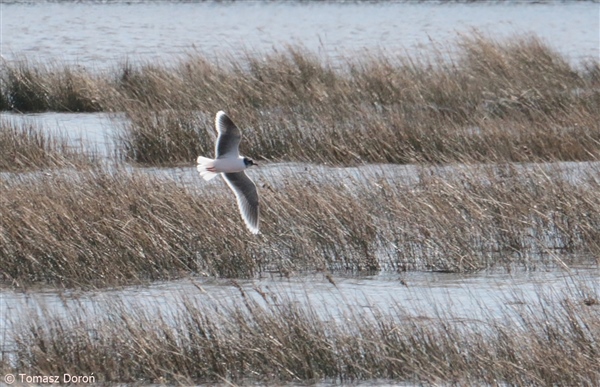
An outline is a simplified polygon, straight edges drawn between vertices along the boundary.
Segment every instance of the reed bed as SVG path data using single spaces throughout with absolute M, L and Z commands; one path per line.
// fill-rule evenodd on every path
M 218 110 L 226 110 L 245 132 L 245 145 L 256 159 L 323 162 L 347 165 L 368 162 L 408 163 L 483 162 L 533 162 L 543 160 L 598 160 L 600 149 L 600 66 L 597 61 L 573 65 L 535 36 L 516 37 L 499 42 L 475 33 L 460 39 L 451 60 L 443 50 L 428 56 L 410 57 L 379 53 L 368 54 L 358 59 L 352 56 L 335 64 L 295 46 L 268 54 L 250 53 L 242 60 L 227 58 L 212 62 L 195 53 L 172 64 L 132 64 L 127 62 L 104 74 L 93 74 L 66 66 L 53 71 L 25 62 L 14 65 L 5 64 L 3 94 L 7 104 L 21 111 L 52 109 L 75 111 L 99 110 L 125 112 L 128 121 L 122 127 L 120 138 L 122 155 L 130 160 L 151 165 L 160 165 L 190 162 L 196 155 L 211 153 L 213 148 L 212 118 Z
M 70 112 L 93 112 L 103 110 L 101 103 L 105 100 L 110 100 L 112 88 L 105 79 L 80 66 L 55 63 L 44 63 L 28 61 L 25 57 L 11 63 L 4 62 L 0 74 L 2 85 L 0 89 L 0 105 L 3 110 L 12 110 L 20 113 L 49 111 Z
M 598 64 L 591 63 L 578 72 L 559 54 L 534 37 L 519 38 L 509 42 L 496 42 L 478 35 L 462 38 L 456 60 L 449 61 L 440 55 L 433 59 L 368 55 L 358 60 L 353 58 L 336 67 L 297 47 L 262 58 L 250 53 L 244 63 L 234 62 L 227 68 L 193 56 L 171 70 L 151 65 L 128 71 L 128 81 L 124 86 L 128 100 L 139 101 L 124 107 L 129 120 L 124 128 L 127 158 L 146 163 L 159 164 L 188 161 L 190 150 L 198 154 L 212 151 L 212 123 L 204 115 L 190 116 L 189 112 L 212 113 L 225 108 L 244 129 L 247 146 L 257 158 L 351 164 L 366 162 L 407 163 L 416 162 L 487 162 L 557 160 L 598 160 L 600 145 L 600 102 Z M 169 145 L 174 140 L 183 151 L 174 153 Z
M 124 166 L 73 168 L 54 174 L 2 174 L 0 184 L 0 284 L 24 288 L 45 284 L 71 288 L 99 288 L 192 276 L 243 278 L 313 272 L 435 271 L 465 273 L 488 269 L 537 269 L 600 264 L 600 173 L 597 162 L 584 163 L 574 176 L 562 163 L 546 164 L 541 161 L 598 161 L 600 154 L 600 64 L 591 62 L 575 67 L 538 38 L 527 36 L 500 42 L 475 34 L 461 38 L 456 55 L 410 58 L 378 53 L 333 64 L 297 46 L 265 55 L 249 53 L 245 59 L 212 62 L 194 53 L 174 64 L 124 64 L 100 75 L 76 66 L 28 62 L 3 63 L 0 72 L 0 109 L 22 112 L 57 111 L 102 111 L 126 113 L 117 140 L 122 158 L 145 165 L 189 164 L 199 155 L 211 155 L 214 145 L 213 113 L 225 109 L 244 132 L 241 152 L 260 160 L 364 166 L 368 163 L 499 163 L 467 167 L 417 167 L 416 184 L 408 184 L 390 172 L 356 174 L 342 179 L 320 175 L 312 164 L 302 173 L 281 170 L 275 180 L 252 169 L 261 197 L 261 235 L 246 233 L 230 190 L 222 183 L 184 185 L 149 171 L 128 169 Z M 406 312 L 400 302 L 389 311 L 341 306 L 343 318 L 321 313 L 313 307 L 258 290 L 260 301 L 239 288 L 244 302 L 229 304 L 184 299 L 169 312 L 151 313 L 146 306 L 115 300 L 99 307 L 97 316 L 71 306 L 65 314 L 53 314 L 41 306 L 10 334 L 16 350 L 0 355 L 0 371 L 34 375 L 95 374 L 100 383 L 347 382 L 370 380 L 440 384 L 599 385 L 600 313 L 597 294 L 583 288 L 559 298 L 540 294 L 540 306 L 516 305 L 499 319 L 469 322 L 444 313 L 427 318 Z M 81 156 L 60 139 L 45 135 L 37 126 L 0 121 L 0 171 L 17 172 L 74 165 Z
M 400 300 L 384 311 L 374 306 L 358 310 L 342 303 L 334 310 L 295 300 L 284 294 L 256 289 L 262 298 L 253 297 L 241 288 L 242 300 L 231 303 L 194 300 L 191 294 L 168 311 L 116 300 L 96 305 L 94 314 L 76 306 L 69 306 L 64 314 L 53 314 L 40 307 L 13 331 L 15 346 L 11 359 L 14 372 L 32 375 L 94 375 L 96 382 L 145 384 L 248 383 L 314 382 L 353 383 L 363 380 L 381 380 L 391 383 L 403 382 L 432 385 L 446 384 L 457 385 L 597 385 L 600 381 L 600 367 L 597 356 L 600 351 L 600 307 L 581 295 L 591 290 L 579 285 L 574 291 L 561 294 L 545 293 L 538 289 L 539 302 L 519 305 L 518 299 L 505 308 L 498 319 L 481 305 L 482 320 L 470 320 L 456 317 L 445 307 L 432 316 L 408 312 Z
M 224 184 L 188 186 L 145 173 L 120 170 L 94 170 L 62 175 L 22 177 L 2 180 L 0 203 L 0 265 L 4 282 L 26 287 L 35 283 L 49 283 L 70 287 L 98 287 L 183 277 L 191 274 L 235 278 L 250 278 L 274 272 L 286 277 L 296 272 L 323 271 L 366 273 L 382 270 L 402 271 L 413 270 L 471 272 L 494 267 L 511 268 L 565 267 L 580 260 L 588 264 L 597 264 L 600 253 L 600 182 L 592 165 L 581 171 L 581 180 L 570 182 L 562 176 L 559 166 L 528 170 L 518 166 L 482 167 L 475 172 L 438 173 L 435 169 L 423 169 L 417 185 L 407 185 L 393 177 L 331 179 L 310 177 L 310 172 L 294 177 L 289 172 L 281 185 L 274 186 L 266 179 L 257 179 L 261 197 L 262 234 L 254 237 L 245 230 L 232 195 Z
M 82 151 L 75 149 L 69 145 L 66 137 L 48 134 L 43 128 L 33 123 L 24 121 L 18 122 L 8 119 L 0 119 L 0 150 L 0 171 L 11 172 L 20 172 L 77 165 L 83 166 L 89 157 L 84 155 Z

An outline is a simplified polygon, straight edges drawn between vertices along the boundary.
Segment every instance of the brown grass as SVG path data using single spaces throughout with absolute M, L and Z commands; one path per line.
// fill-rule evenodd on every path
M 334 65 L 298 47 L 268 54 L 250 53 L 242 61 L 230 58 L 215 63 L 193 54 L 174 65 L 124 63 L 108 74 L 93 74 L 66 66 L 49 69 L 42 65 L 23 62 L 16 65 L 5 65 L 3 97 L 7 104 L 20 111 L 58 110 L 75 111 L 103 110 L 125 112 L 128 119 L 121 136 L 123 155 L 137 162 L 156 165 L 190 162 L 199 154 L 212 153 L 212 118 L 218 110 L 226 110 L 245 132 L 245 142 L 253 157 L 274 160 L 325 162 L 347 165 L 368 162 L 412 163 L 479 162 L 528 162 L 558 160 L 598 160 L 600 145 L 600 82 L 598 61 L 573 65 L 535 36 L 515 37 L 499 42 L 476 33 L 459 39 L 459 50 L 451 61 L 444 57 L 445 52 L 425 57 L 399 57 L 375 53 L 359 59 L 353 57 Z
M 106 81 L 82 67 L 63 65 L 55 63 L 50 64 L 31 62 L 26 59 L 21 59 L 11 64 L 4 62 L 0 73 L 2 84 L 0 100 L 4 111 L 8 109 L 23 113 L 28 112 L 54 111 L 69 112 L 92 112 L 102 110 L 101 101 L 111 99 L 111 92 Z
M 540 266 L 568 265 L 578 259 L 596 263 L 600 248 L 600 204 L 597 166 L 583 166 L 580 171 L 582 180 L 572 183 L 562 178 L 559 166 L 528 169 L 513 165 L 502 167 L 484 167 L 466 172 L 423 169 L 417 185 L 411 186 L 384 172 L 378 177 L 368 176 L 340 179 L 332 169 L 333 180 L 315 177 L 324 171 L 304 172 L 280 170 L 285 182 L 275 187 L 262 179 L 258 180 L 262 204 L 262 235 L 252 236 L 243 227 L 234 199 L 226 186 L 221 182 L 194 188 L 139 172 L 97 170 L 57 176 L 6 179 L 1 181 L 3 194 L 0 198 L 0 265 L 5 282 L 23 286 L 43 282 L 72 286 L 105 286 L 187 276 L 191 273 L 219 277 L 247 278 L 274 271 L 289 275 L 296 271 L 324 270 L 366 272 L 381 270 L 423 270 L 468 272 L 495 267 L 535 269 Z
M 244 131 L 243 153 L 259 159 L 363 166 L 355 171 L 305 165 L 270 171 L 278 180 L 268 180 L 266 172 L 252 171 L 261 195 L 261 235 L 251 236 L 243 227 L 232 195 L 223 183 L 184 185 L 151 173 L 114 168 L 71 169 L 50 175 L 1 175 L 0 184 L 0 283 L 26 288 L 42 283 L 63 287 L 104 287 L 194 275 L 239 278 L 321 271 L 364 273 L 413 270 L 468 272 L 497 268 L 565 268 L 575 263 L 600 264 L 600 185 L 598 164 L 516 164 L 512 162 L 600 159 L 600 65 L 594 61 L 575 68 L 540 40 L 529 36 L 499 43 L 476 34 L 462 39 L 458 54 L 452 61 L 375 55 L 334 66 L 297 47 L 263 56 L 249 54 L 245 60 L 214 63 L 193 55 L 174 66 L 124 64 L 111 74 L 96 74 L 74 67 L 22 62 L 2 65 L 0 108 L 21 111 L 118 111 L 127 114 L 118 139 L 123 157 L 147 165 L 190 163 L 200 154 L 211 155 L 214 141 L 213 115 L 224 108 Z M 150 313 L 146 307 L 115 300 L 97 307 L 98 317 L 71 305 L 64 316 L 51 313 L 42 305 L 10 334 L 17 350 L 0 355 L 0 371 L 34 375 L 95 374 L 104 383 L 258 383 L 378 380 L 432 384 L 599 385 L 600 296 L 584 288 L 556 297 L 540 295 L 540 305 L 517 307 L 499 319 L 467 321 L 445 314 L 426 318 L 406 312 L 399 302 L 392 311 L 341 306 L 343 319 L 277 295 L 257 301 L 240 289 L 244 301 L 232 305 L 216 302 L 199 303 L 185 297 L 171 312 Z M 61 139 L 49 137 L 37 126 L 1 121 L 0 126 L 0 170 L 15 172 L 74 164 L 78 156 Z M 364 163 L 416 163 L 485 162 L 499 165 L 439 167 L 416 167 L 415 183 L 405 181 L 389 166 L 376 173 Z
M 489 162 L 557 160 L 598 160 L 600 145 L 600 97 L 596 63 L 577 71 L 561 56 L 535 37 L 517 38 L 507 42 L 498 42 L 475 35 L 463 38 L 456 60 L 391 57 L 379 55 L 348 59 L 342 66 L 335 68 L 309 53 L 295 47 L 263 57 L 249 55 L 244 63 L 234 62 L 228 68 L 192 56 L 174 69 L 148 65 L 135 70 L 126 69 L 129 81 L 121 84 L 129 102 L 114 109 L 124 109 L 131 122 L 126 127 L 126 154 L 133 160 L 154 164 L 190 161 L 188 153 L 206 153 L 212 151 L 211 121 L 204 116 L 200 119 L 189 111 L 211 115 L 224 108 L 245 131 L 247 146 L 257 158 L 350 164 L 368 162 Z M 173 152 L 169 142 L 175 139 L 182 152 Z
M 549 295 L 539 290 L 539 302 L 505 308 L 500 318 L 494 318 L 482 305 L 480 313 L 486 320 L 467 320 L 455 317 L 443 307 L 436 315 L 428 317 L 407 312 L 401 301 L 385 311 L 373 306 L 358 311 L 348 304 L 341 304 L 333 311 L 293 300 L 284 294 L 269 295 L 257 290 L 263 298 L 251 297 L 240 288 L 244 302 L 193 301 L 186 297 L 166 312 L 153 311 L 146 305 L 133 305 L 115 299 L 95 306 L 96 316 L 91 316 L 76 306 L 69 306 L 65 315 L 52 314 L 41 308 L 15 330 L 14 372 L 33 375 L 94 374 L 98 382 L 113 383 L 191 384 L 202 383 L 264 383 L 332 381 L 338 383 L 351 383 L 362 380 L 457 385 L 597 385 L 600 381 L 600 367 L 597 356 L 600 351 L 600 308 L 585 303 L 578 291 Z
M 53 168 L 77 165 L 84 165 L 87 158 L 82 151 L 69 146 L 67 138 L 55 135 L 48 134 L 44 129 L 33 123 L 25 121 L 18 122 L 8 119 L 1 119 L 0 125 L 0 171 L 20 172 L 46 168 Z

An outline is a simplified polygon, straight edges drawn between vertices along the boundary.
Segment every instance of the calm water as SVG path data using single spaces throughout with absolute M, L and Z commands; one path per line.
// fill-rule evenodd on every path
M 240 2 L 223 3 L 136 2 L 132 4 L 119 1 L 103 4 L 99 2 L 59 3 L 30 2 L 26 4 L 3 1 L 1 5 L 1 40 L 2 56 L 9 60 L 23 56 L 45 62 L 60 61 L 74 62 L 93 68 L 105 68 L 125 59 L 170 61 L 186 52 L 199 52 L 210 57 L 227 55 L 244 56 L 244 50 L 266 52 L 283 48 L 288 44 L 301 44 L 310 50 L 334 59 L 357 52 L 384 50 L 389 53 L 422 54 L 432 50 L 431 41 L 436 42 L 438 47 L 446 47 L 461 34 L 477 29 L 498 39 L 516 33 L 533 32 L 551 44 L 573 61 L 591 57 L 598 58 L 600 50 L 599 4 L 590 2 L 550 2 L 543 4 L 531 1 L 478 2 L 474 4 L 446 4 L 407 2 L 356 3 Z

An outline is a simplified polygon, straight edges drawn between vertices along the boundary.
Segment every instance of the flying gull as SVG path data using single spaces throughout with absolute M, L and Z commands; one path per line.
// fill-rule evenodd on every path
M 227 115 L 224 111 L 219 111 L 216 115 L 215 124 L 218 135 L 215 147 L 216 159 L 211 159 L 200 156 L 197 160 L 198 164 L 197 169 L 202 177 L 207 181 L 209 181 L 220 173 L 236 196 L 239 209 L 243 219 L 251 232 L 255 234 L 259 233 L 259 203 L 257 190 L 255 185 L 251 179 L 245 174 L 244 170 L 249 167 L 257 164 L 250 159 L 239 155 L 239 146 L 241 139 L 241 133 L 239 129 Z

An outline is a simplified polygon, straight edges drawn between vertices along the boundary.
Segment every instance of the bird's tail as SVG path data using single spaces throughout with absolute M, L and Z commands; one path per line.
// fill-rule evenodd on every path
M 218 175 L 218 173 L 210 171 L 209 169 L 214 167 L 214 161 L 215 160 L 200 156 L 197 160 L 198 164 L 197 169 L 203 179 L 207 181 L 211 180 L 213 178 Z

